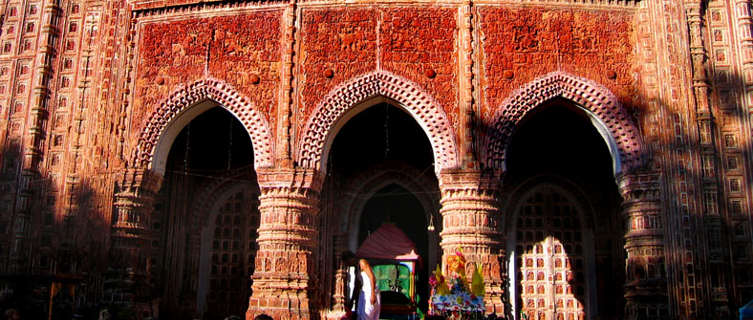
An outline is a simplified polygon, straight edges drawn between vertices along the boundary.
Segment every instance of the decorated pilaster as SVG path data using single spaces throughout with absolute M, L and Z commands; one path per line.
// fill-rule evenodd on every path
M 60 8 L 55 2 L 45 4 L 43 14 L 43 27 L 39 37 L 40 46 L 37 52 L 39 58 L 36 64 L 37 68 L 33 81 L 34 85 L 29 99 L 30 107 L 26 129 L 27 135 L 23 137 L 23 157 L 21 162 L 22 168 L 17 181 L 18 191 L 13 222 L 12 242 L 9 259 L 9 270 L 15 272 L 25 271 L 29 264 L 29 245 L 27 241 L 32 231 L 32 203 L 35 199 L 33 194 L 40 188 L 35 181 L 39 181 L 41 163 L 44 150 L 42 146 L 44 142 L 46 131 L 45 121 L 48 113 L 49 82 L 50 62 L 55 53 L 54 44 L 55 38 L 52 31 L 54 22 L 60 16 Z
M 625 311 L 625 319 L 662 319 L 668 317 L 668 307 L 667 284 L 664 254 L 664 225 L 661 207 L 661 199 L 659 173 L 651 172 L 647 173 L 628 173 L 618 177 L 619 190 L 623 199 L 622 214 L 626 228 L 624 238 L 627 255 L 626 262 L 626 278 L 624 295 L 626 300 Z
M 440 173 L 441 208 L 440 213 L 443 217 L 443 226 L 440 245 L 443 251 L 442 260 L 444 264 L 449 256 L 454 255 L 457 249 L 461 249 L 468 261 L 482 266 L 482 272 L 485 282 L 485 290 L 486 294 L 484 300 L 488 314 L 493 312 L 500 316 L 505 313 L 503 281 L 505 277 L 503 273 L 505 255 L 503 247 L 504 240 L 500 228 L 500 205 L 498 198 L 499 183 L 497 179 L 486 176 L 477 171 L 462 171 L 447 171 Z
M 699 216 L 704 227 L 706 242 L 706 248 L 695 248 L 699 252 L 705 249 L 706 254 L 699 255 L 698 264 L 707 271 L 704 278 L 698 280 L 708 288 L 705 307 L 704 313 L 714 313 L 720 318 L 726 318 L 730 315 L 729 294 L 730 285 L 725 281 L 730 278 L 730 265 L 729 256 L 721 246 L 722 235 L 727 233 L 725 229 L 726 220 L 720 207 L 720 198 L 724 196 L 722 192 L 718 160 L 720 158 L 717 147 L 718 139 L 717 129 L 719 125 L 716 114 L 718 107 L 711 98 L 711 80 L 709 76 L 710 64 L 704 30 L 708 25 L 703 18 L 706 4 L 699 0 L 685 0 L 685 6 L 689 37 L 689 44 L 693 91 L 691 97 L 695 107 L 695 115 L 698 131 L 698 147 L 697 151 L 700 158 L 700 178 L 698 184 L 701 188 L 701 195 L 702 211 Z
M 313 169 L 278 169 L 269 171 L 259 170 L 258 175 L 261 192 L 259 209 L 261 216 L 257 242 L 259 246 L 256 257 L 252 289 L 246 319 L 252 319 L 259 314 L 267 314 L 276 319 L 311 319 L 317 297 L 313 290 L 316 286 L 313 251 L 317 248 L 318 236 L 317 222 L 319 209 L 320 177 Z

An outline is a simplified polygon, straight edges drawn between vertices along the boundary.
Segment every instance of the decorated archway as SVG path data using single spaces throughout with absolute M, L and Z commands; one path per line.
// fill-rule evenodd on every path
M 511 137 L 523 118 L 538 106 L 549 100 L 560 97 L 572 101 L 585 112 L 591 122 L 601 135 L 608 147 L 613 159 L 613 172 L 616 176 L 623 171 L 627 171 L 640 165 L 643 157 L 644 147 L 637 128 L 630 116 L 611 92 L 603 86 L 590 80 L 578 77 L 562 72 L 553 72 L 528 83 L 511 94 L 502 104 L 495 114 L 487 133 L 484 153 L 482 158 L 487 168 L 506 169 L 507 152 Z
M 245 126 L 226 108 L 216 106 L 197 115 L 175 136 L 166 158 L 163 182 L 148 215 L 154 226 L 153 234 L 161 240 L 150 247 L 153 256 L 158 258 L 152 267 L 156 286 L 164 291 L 159 309 L 182 318 L 200 314 L 203 319 L 223 318 L 228 315 L 242 315 L 246 310 L 250 289 L 249 276 L 253 270 L 256 247 L 256 236 L 259 219 L 258 207 L 259 187 L 254 167 L 253 148 Z M 192 110 L 203 109 L 202 102 Z
M 260 112 L 256 108 L 248 98 L 243 96 L 227 83 L 214 79 L 203 79 L 176 90 L 153 112 L 142 130 L 131 160 L 131 166 L 150 169 L 161 176 L 164 172 L 168 154 L 174 140 L 184 127 L 197 116 L 210 109 L 219 106 L 230 112 L 244 127 L 250 138 L 253 145 L 254 157 L 254 164 L 255 168 L 271 167 L 273 163 L 273 140 L 270 127 L 265 116 Z
M 362 75 L 339 86 L 326 95 L 316 107 L 307 121 L 298 147 L 297 158 L 299 164 L 304 167 L 325 170 L 330 147 L 340 128 L 352 117 L 365 109 L 381 102 L 388 101 L 411 115 L 427 135 L 433 150 L 436 171 L 458 167 L 458 151 L 454 131 L 444 111 L 438 103 L 413 82 L 385 71 L 380 71 Z
M 567 91 L 561 87 L 564 80 L 551 80 L 552 89 L 539 100 L 529 97 L 530 102 L 519 102 L 520 114 L 503 120 L 498 117 L 497 126 L 504 120 L 515 125 L 510 131 L 499 135 L 506 137 L 502 162 L 496 164 L 505 170 L 503 189 L 508 200 L 505 212 L 512 212 L 511 219 L 505 219 L 509 274 L 511 286 L 510 299 L 515 315 L 523 311 L 532 319 L 567 317 L 588 319 L 619 316 L 625 303 L 623 292 L 608 284 L 625 283 L 622 273 L 625 267 L 623 242 L 625 198 L 620 197 L 618 180 L 640 168 L 641 155 L 641 143 L 636 129 L 621 107 L 608 108 L 605 101 L 587 97 L 608 97 L 608 91 L 597 94 L 592 91 Z M 635 147 L 625 143 L 635 141 Z

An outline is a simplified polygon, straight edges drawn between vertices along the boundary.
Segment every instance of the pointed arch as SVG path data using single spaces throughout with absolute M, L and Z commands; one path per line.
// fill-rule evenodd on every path
M 512 93 L 502 104 L 496 112 L 486 135 L 485 152 L 482 158 L 488 168 L 500 169 L 504 170 L 507 158 L 506 154 L 511 137 L 521 121 L 532 109 L 553 98 L 560 97 L 567 99 L 578 105 L 588 116 L 595 127 L 605 140 L 613 159 L 614 175 L 641 165 L 644 147 L 637 127 L 632 121 L 630 116 L 617 100 L 616 96 L 603 86 L 587 79 L 578 77 L 562 72 L 553 72 L 530 82 Z
M 297 162 L 303 167 L 318 169 L 326 168 L 326 164 L 330 146 L 341 126 L 351 117 L 372 104 L 373 100 L 388 100 L 411 115 L 425 132 L 431 144 L 434 156 L 435 169 L 438 173 L 442 169 L 454 168 L 458 167 L 458 151 L 454 131 L 446 114 L 438 103 L 411 81 L 384 71 L 379 71 L 366 74 L 355 78 L 340 85 L 334 89 L 316 106 L 308 120 L 298 146 Z
M 226 194 L 232 189 L 240 185 L 258 195 L 260 194 L 256 171 L 250 166 L 245 166 L 240 168 L 234 169 L 223 175 L 214 179 L 199 191 L 190 206 L 192 214 L 189 221 L 191 225 L 199 227 L 209 224 L 208 213 L 211 212 L 211 208 L 218 200 L 218 195 Z
M 205 111 L 216 106 L 220 106 L 224 108 L 240 121 L 249 135 L 254 153 L 254 166 L 258 168 L 273 166 L 273 140 L 271 131 L 267 120 L 263 114 L 257 110 L 250 100 L 237 92 L 232 86 L 222 81 L 214 79 L 202 79 L 174 91 L 156 110 L 152 112 L 147 123 L 141 131 L 138 143 L 131 161 L 132 165 L 144 168 L 149 168 L 160 174 L 164 173 L 166 159 L 173 141 L 179 132 L 194 118 Z

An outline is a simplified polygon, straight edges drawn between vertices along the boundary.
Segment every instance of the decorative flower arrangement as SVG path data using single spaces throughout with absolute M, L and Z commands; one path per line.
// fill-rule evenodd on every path
M 429 279 L 429 283 L 431 287 L 431 295 L 429 303 L 429 315 L 441 315 L 446 317 L 459 319 L 482 318 L 485 310 L 483 299 L 485 293 L 480 267 L 473 267 L 472 282 L 469 284 L 466 278 L 466 259 L 460 250 L 457 250 L 455 254 L 447 258 L 447 272 L 449 279 L 445 279 L 439 266 L 432 274 Z

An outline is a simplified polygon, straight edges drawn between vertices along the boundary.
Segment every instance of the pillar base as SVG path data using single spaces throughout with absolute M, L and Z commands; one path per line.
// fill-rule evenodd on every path
M 246 319 L 252 320 L 257 316 L 262 314 L 270 316 L 276 320 L 307 320 L 312 318 L 309 308 L 310 305 L 307 292 L 293 292 L 286 290 L 284 291 L 268 291 L 253 295 L 249 300 L 249 308 L 246 314 Z

